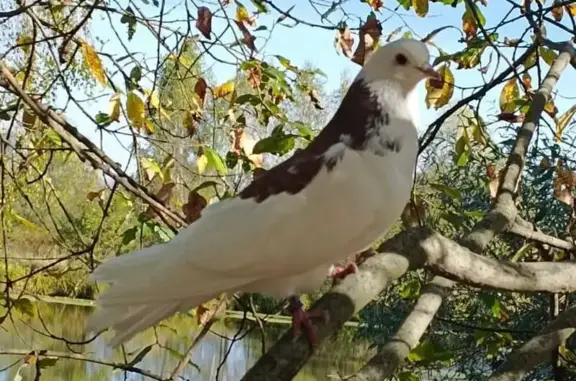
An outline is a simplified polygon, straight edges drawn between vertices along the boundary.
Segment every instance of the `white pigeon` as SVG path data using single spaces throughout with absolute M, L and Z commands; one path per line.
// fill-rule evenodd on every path
M 257 178 L 235 197 L 212 204 L 203 211 L 201 217 L 169 241 L 110 259 L 96 268 L 90 279 L 112 283 L 111 287 L 100 295 L 96 303 L 100 310 L 89 319 L 89 330 L 98 331 L 110 326 L 116 331 L 111 345 L 117 345 L 179 311 L 187 311 L 225 292 L 256 292 L 278 297 L 289 297 L 296 335 L 302 322 L 308 329 L 310 312 L 303 312 L 298 295 L 317 289 L 327 277 L 332 264 L 364 250 L 384 235 L 398 218 L 409 199 L 418 148 L 417 129 L 418 103 L 416 87 L 424 78 L 441 78 L 429 63 L 429 51 L 424 43 L 410 39 L 401 39 L 383 46 L 373 53 L 355 79 L 333 118 L 308 146 Z M 314 341 L 311 332 L 307 332 L 310 341 Z

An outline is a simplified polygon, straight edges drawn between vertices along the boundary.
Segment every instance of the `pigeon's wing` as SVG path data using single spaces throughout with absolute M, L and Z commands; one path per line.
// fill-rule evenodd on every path
M 96 272 L 94 278 L 113 281 L 118 278 L 123 287 L 110 289 L 102 298 L 103 302 L 118 303 L 125 294 L 134 302 L 136 297 L 142 302 L 154 300 L 173 300 L 228 291 L 262 278 L 277 277 L 304 272 L 316 266 L 332 261 L 359 249 L 348 245 L 374 220 L 376 211 L 382 206 L 373 204 L 383 198 L 372 176 L 366 172 L 362 156 L 356 151 L 348 149 L 340 143 L 323 156 L 309 155 L 297 155 L 260 176 L 237 197 L 219 202 L 205 209 L 200 218 L 166 244 L 151 247 L 139 252 L 119 257 L 104 264 Z

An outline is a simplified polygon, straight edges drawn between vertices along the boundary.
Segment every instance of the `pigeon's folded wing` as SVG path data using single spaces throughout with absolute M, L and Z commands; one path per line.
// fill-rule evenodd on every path
M 169 299 L 173 300 L 227 291 L 259 279 L 282 276 L 304 272 L 316 266 L 335 260 L 334 253 L 350 254 L 356 247 L 346 248 L 350 240 L 362 233 L 374 219 L 375 212 L 380 206 L 371 204 L 372 200 L 381 200 L 381 197 L 372 197 L 370 192 L 381 192 L 373 182 L 373 177 L 363 171 L 362 157 L 355 151 L 342 148 L 342 155 L 337 164 L 329 169 L 321 158 L 307 157 L 287 161 L 258 178 L 241 196 L 219 202 L 205 209 L 200 219 L 181 232 L 168 243 L 147 248 L 139 252 L 116 258 L 103 264 L 102 277 L 95 272 L 94 279 L 114 281 L 114 274 L 125 277 L 128 272 L 140 275 L 138 280 L 133 276 L 119 288 L 109 290 L 102 298 L 103 303 L 114 299 L 114 293 L 129 295 L 128 288 L 135 290 L 145 288 L 151 291 L 137 293 L 142 302 L 167 299 L 165 288 L 170 290 Z M 292 190 L 282 190 L 283 183 L 293 186 Z M 303 187 L 296 192 L 294 187 L 300 180 Z M 316 173 L 309 168 L 318 164 Z M 306 171 L 310 179 L 300 177 Z M 310 160 L 320 160 L 317 164 Z

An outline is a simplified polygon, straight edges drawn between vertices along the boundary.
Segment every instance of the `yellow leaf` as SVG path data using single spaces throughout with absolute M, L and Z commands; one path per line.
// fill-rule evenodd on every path
M 454 87 L 454 76 L 449 68 L 445 63 L 438 71 L 442 77 L 442 81 L 427 79 L 425 85 L 427 93 L 425 101 L 428 109 L 432 106 L 436 109 L 447 105 L 453 95 Z
M 94 49 L 86 42 L 82 42 L 82 53 L 86 64 L 94 78 L 104 86 L 107 86 L 107 82 L 106 77 L 102 63 L 98 55 Z
M 519 89 L 516 78 L 513 78 L 507 82 L 503 88 L 501 92 L 499 101 L 500 109 L 502 113 L 513 113 L 517 106 L 513 103 L 519 96 Z
M 215 88 L 214 87 L 213 93 L 215 98 L 218 98 L 223 97 L 233 92 L 235 88 L 235 85 L 233 81 L 229 81 L 225 83 Z
M 563 133 L 565 129 L 570 121 L 574 116 L 576 112 L 576 105 L 573 105 L 568 111 L 559 117 L 556 121 L 556 128 L 555 135 L 556 141 L 560 141 Z
M 557 59 L 558 55 L 554 50 L 547 48 L 543 47 L 539 47 L 539 52 L 542 58 L 548 65 L 552 66 L 552 65 L 556 59 Z
M 132 125 L 139 131 L 143 126 L 145 118 L 145 106 L 142 100 L 139 95 L 132 91 L 128 93 L 126 104 L 126 109 L 128 118 Z
M 421 17 L 425 17 L 427 15 L 429 8 L 429 0 L 412 0 L 412 5 L 417 15 Z
M 254 25 L 255 19 L 251 16 L 249 12 L 241 3 L 237 3 L 238 5 L 236 11 L 236 20 L 241 23 L 245 23 L 250 25 L 252 26 Z
M 576 4 L 572 3 L 572 4 L 567 5 L 568 11 L 571 16 L 576 16 Z
M 155 108 L 158 109 L 160 105 L 159 97 L 158 96 L 156 90 L 152 91 L 149 89 L 144 89 L 144 92 L 148 98 L 148 100 L 150 104 L 150 106 Z
M 376 11 L 383 7 L 383 0 L 367 0 L 366 2 Z
M 120 111 L 120 96 L 117 92 L 111 96 L 109 103 L 109 111 L 108 113 L 110 120 L 118 122 L 119 121 Z
M 197 158 L 197 162 L 198 174 L 202 175 L 205 171 L 208 163 L 208 159 L 206 155 L 202 155 Z

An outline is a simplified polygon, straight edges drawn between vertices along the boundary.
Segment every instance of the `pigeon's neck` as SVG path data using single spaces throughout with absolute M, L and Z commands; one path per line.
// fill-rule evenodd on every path
M 381 108 L 386 111 L 390 119 L 410 122 L 416 127 L 419 122 L 418 117 L 417 96 L 417 92 L 415 88 L 407 90 L 397 81 L 382 79 L 371 81 L 365 85 L 376 99 Z

